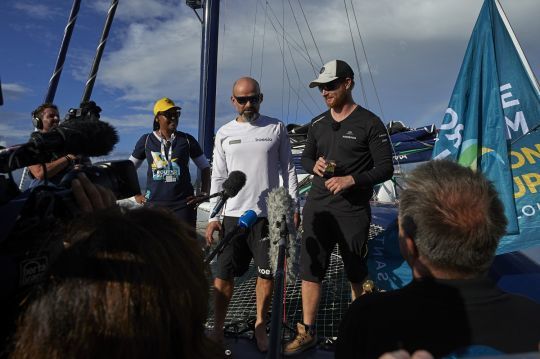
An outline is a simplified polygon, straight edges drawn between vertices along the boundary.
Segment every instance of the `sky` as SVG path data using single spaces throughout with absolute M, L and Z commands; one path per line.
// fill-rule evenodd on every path
M 324 62 L 337 58 L 347 61 L 357 74 L 354 96 L 357 102 L 380 115 L 385 123 L 398 120 L 411 127 L 433 124 L 440 126 L 475 22 L 484 0 L 274 0 L 221 0 L 218 50 L 216 128 L 233 119 L 235 114 L 230 102 L 231 88 L 235 79 L 248 74 L 260 81 L 264 96 L 261 112 L 289 123 L 304 124 L 325 109 L 318 90 L 307 88 Z M 151 130 L 153 102 L 162 97 L 168 96 L 183 108 L 179 129 L 198 137 L 198 125 L 201 25 L 193 10 L 182 1 L 164 0 L 120 0 L 105 49 L 91 98 L 102 108 L 102 119 L 114 125 L 120 134 L 120 139 L 111 156 L 127 159 L 139 137 Z M 0 36 L 1 40 L 0 71 L 4 102 L 0 109 L 0 146 L 26 142 L 32 129 L 30 112 L 43 101 L 56 60 L 71 7 L 71 1 L 45 0 L 1 0 L 0 5 Z M 82 2 L 54 102 L 59 106 L 62 118 L 69 108 L 78 107 L 104 25 L 109 1 L 94 0 Z M 540 0 L 500 0 L 535 74 L 540 74 L 540 20 Z M 282 56 L 283 26 L 285 30 L 285 56 Z

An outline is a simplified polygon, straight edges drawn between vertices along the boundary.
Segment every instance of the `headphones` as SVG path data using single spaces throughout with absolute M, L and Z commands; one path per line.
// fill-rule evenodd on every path
M 38 116 L 38 111 L 40 108 L 35 109 L 37 110 L 32 111 L 31 116 L 32 114 L 32 121 L 34 128 L 38 129 L 39 130 L 43 129 L 43 122 Z

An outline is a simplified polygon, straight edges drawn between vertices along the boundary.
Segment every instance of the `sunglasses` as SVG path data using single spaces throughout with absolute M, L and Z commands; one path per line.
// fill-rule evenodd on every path
M 344 81 L 346 79 L 339 78 L 337 79 L 332 81 L 324 84 L 320 84 L 319 83 L 318 88 L 320 92 L 327 91 L 327 92 L 336 90 Z
M 253 106 L 253 104 L 258 104 L 260 101 L 261 98 L 259 93 L 258 95 L 250 96 L 234 96 L 235 100 L 241 105 L 244 105 L 248 103 L 246 102 L 250 102 Z
M 170 111 L 162 112 L 161 113 L 161 114 L 169 119 L 178 119 L 181 115 L 181 110 L 173 110 L 175 111 L 168 110 Z

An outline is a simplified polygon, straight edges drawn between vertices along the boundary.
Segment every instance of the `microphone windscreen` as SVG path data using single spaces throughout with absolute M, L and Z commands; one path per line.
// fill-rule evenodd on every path
M 88 121 L 74 119 L 65 121 L 58 127 L 59 131 L 63 131 L 66 139 L 66 153 L 82 154 L 88 156 L 101 156 L 106 155 L 111 152 L 117 142 L 118 144 L 119 138 L 116 129 L 107 122 L 99 121 Z
M 246 176 L 243 172 L 239 171 L 232 171 L 227 179 L 223 183 L 223 190 L 228 197 L 233 197 L 237 195 L 239 191 L 243 188 L 246 182 Z
M 284 215 L 287 222 L 287 227 L 289 234 L 287 241 L 287 283 L 293 283 L 298 276 L 299 268 L 300 242 L 297 237 L 297 232 L 293 220 L 293 214 L 294 210 L 293 201 L 286 188 L 281 187 L 273 189 L 268 195 L 267 202 L 269 229 L 269 239 L 270 243 L 269 250 L 269 255 L 270 263 L 273 273 L 275 273 L 278 265 L 277 260 L 278 258 L 280 234 L 280 224 Z
M 94 156 L 100 156 L 107 155 L 118 141 L 118 135 L 116 129 L 108 123 L 101 121 L 87 121 L 75 119 L 69 119 L 46 133 L 36 132 L 31 135 L 31 143 L 40 151 L 63 152 L 77 155 Z

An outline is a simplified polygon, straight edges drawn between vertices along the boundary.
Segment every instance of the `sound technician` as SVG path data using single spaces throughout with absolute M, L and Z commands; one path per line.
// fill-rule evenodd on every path
M 318 87 L 329 109 L 312 120 L 309 128 L 307 141 L 302 157 L 302 165 L 307 172 L 314 174 L 313 183 L 303 210 L 303 233 L 301 253 L 302 303 L 303 323 L 297 323 L 297 336 L 284 347 L 284 355 L 294 355 L 316 345 L 315 320 L 321 295 L 321 284 L 329 264 L 333 247 L 338 243 L 347 276 L 351 284 L 353 299 L 362 293 L 362 283 L 367 278 L 366 247 L 371 219 L 369 202 L 373 191 L 373 185 L 391 179 L 393 168 L 390 143 L 385 126 L 376 115 L 356 104 L 353 99 L 354 72 L 346 62 L 334 59 L 323 66 L 318 78 L 310 83 L 309 88 Z
M 243 171 L 246 175 L 246 184 L 234 198 L 229 199 L 224 210 L 223 229 L 225 233 L 234 229 L 240 216 L 247 210 L 254 210 L 259 217 L 247 237 L 232 241 L 218 258 L 217 274 L 214 282 L 215 306 L 214 339 L 221 343 L 224 338 L 223 327 L 227 310 L 234 288 L 234 277 L 240 276 L 247 271 L 252 257 L 258 270 L 256 289 L 256 310 L 255 337 L 259 351 L 264 352 L 268 347 L 265 319 L 270 304 L 273 287 L 273 280 L 269 259 L 268 224 L 266 198 L 270 190 L 279 186 L 279 172 L 281 172 L 284 187 L 288 189 L 292 198 L 297 199 L 297 177 L 292 158 L 288 134 L 282 121 L 258 114 L 263 97 L 258 82 L 250 77 L 242 77 L 234 83 L 231 99 L 232 104 L 238 113 L 237 117 L 220 128 L 217 132 L 214 145 L 211 193 L 222 191 L 222 185 L 232 171 Z M 222 229 L 218 216 L 210 219 L 206 232 L 206 239 L 209 245 L 213 242 L 213 233 Z M 300 218 L 298 211 L 295 215 L 295 225 L 299 225 Z
M 32 180 L 29 186 L 31 188 L 45 183 L 45 175 L 49 184 L 58 185 L 65 174 L 74 169 L 76 165 L 81 164 L 89 165 L 91 161 L 87 158 L 78 156 L 71 154 L 67 154 L 59 157 L 51 162 L 44 164 L 46 172 L 41 164 L 32 165 L 28 167 Z M 32 112 L 32 121 L 35 128 L 40 132 L 45 133 L 58 126 L 60 121 L 59 118 L 59 112 L 57 106 L 51 103 L 43 103 Z

